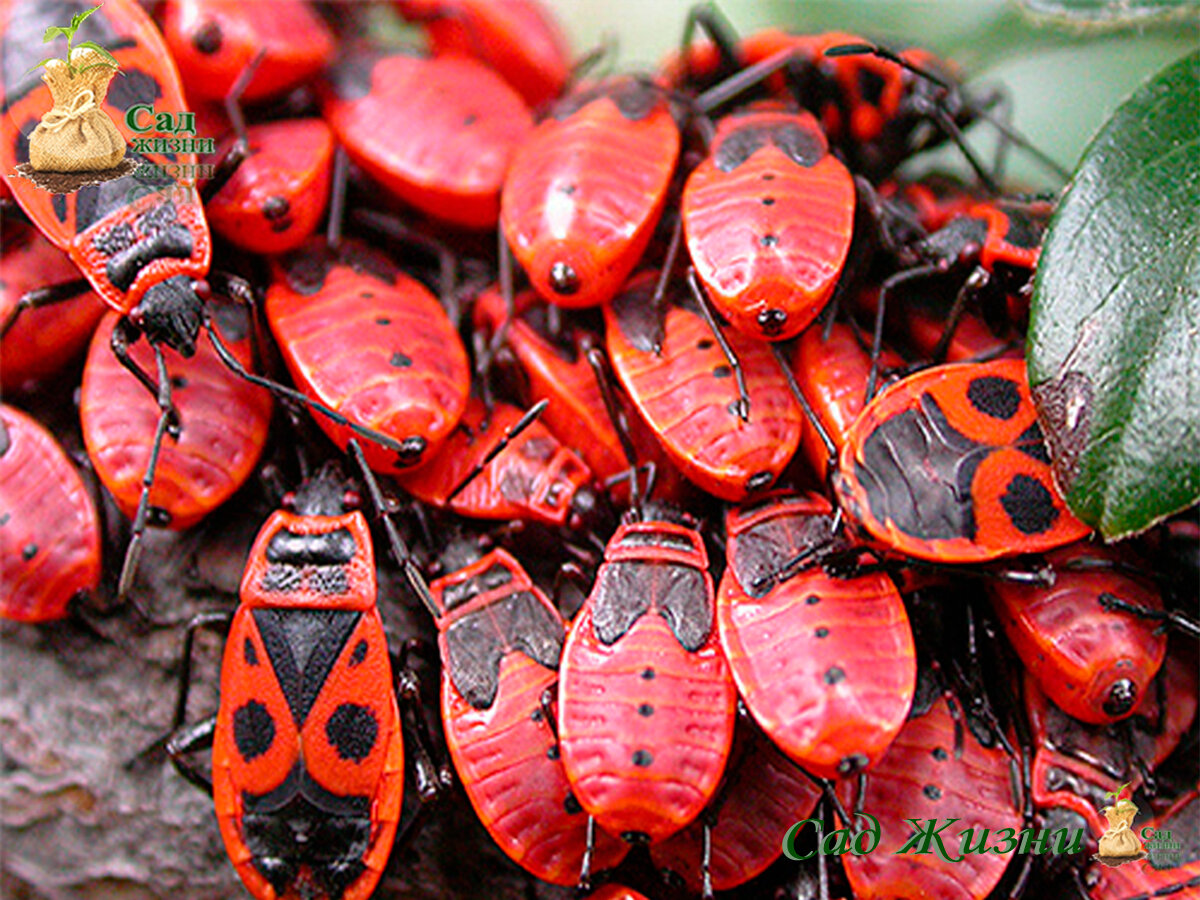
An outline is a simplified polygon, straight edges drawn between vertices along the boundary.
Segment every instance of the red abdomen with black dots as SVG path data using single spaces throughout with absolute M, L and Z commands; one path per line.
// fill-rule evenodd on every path
M 563 762 L 578 800 L 604 830 L 632 842 L 653 843 L 669 837 L 696 818 L 715 794 L 731 749 L 736 693 L 716 635 L 713 586 L 699 533 L 666 521 L 648 521 L 623 525 L 610 541 L 593 590 L 571 628 L 564 650 L 559 685 L 559 729 Z

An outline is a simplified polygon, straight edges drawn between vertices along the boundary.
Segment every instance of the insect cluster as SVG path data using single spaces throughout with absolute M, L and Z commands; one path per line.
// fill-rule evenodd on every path
M 1200 530 L 1194 510 L 1118 547 L 1098 544 L 1059 497 L 1025 374 L 1022 342 L 1039 246 L 1055 200 L 1007 192 L 962 135 L 974 123 L 1001 130 L 1000 148 L 1036 153 L 948 63 L 919 48 L 889 49 L 847 33 L 734 35 L 711 7 L 692 12 L 679 50 L 653 74 L 598 75 L 573 60 L 549 12 L 533 0 L 397 0 L 389 4 L 230 3 L 220 0 L 108 1 L 71 27 L 120 63 L 103 107 L 129 140 L 135 172 L 63 195 L 3 180 L 3 388 L 15 403 L 0 408 L 0 616 L 29 624 L 71 619 L 90 641 L 168 627 L 184 646 L 176 716 L 136 765 L 166 764 L 213 796 L 220 838 L 245 888 L 259 900 L 391 896 L 384 873 L 404 864 L 420 822 L 437 819 L 460 788 L 493 842 L 526 874 L 529 894 L 557 884 L 591 897 L 1038 897 L 1052 890 L 1095 900 L 1121 900 L 1200 891 L 1196 838 L 1174 868 L 1153 857 L 1116 869 L 1092 861 L 1106 797 L 1127 789 L 1154 829 L 1198 832 L 1196 596 Z M 164 625 L 139 597 L 160 559 L 148 530 L 173 529 L 194 547 L 214 537 L 210 522 L 264 522 L 245 554 L 237 602 Z M 49 101 L 29 67 L 44 31 L 81 14 L 84 4 L 36 0 L 0 6 L 5 104 L 0 169 L 28 161 L 28 134 Z M 225 632 L 218 711 L 203 719 L 188 698 L 203 628 Z M 944 142 L 958 145 L 976 178 L 897 178 L 900 163 Z M 397 12 L 425 34 L 428 53 L 372 44 L 368 22 Z M 947 822 L 947 854 L 900 852 L 914 820 Z M 953 859 L 961 829 L 1029 838 Z M 440 681 L 440 729 L 422 707 L 420 674 Z M 47 411 L 86 472 L 25 409 Z M 76 424 L 62 414 L 84 355 Z

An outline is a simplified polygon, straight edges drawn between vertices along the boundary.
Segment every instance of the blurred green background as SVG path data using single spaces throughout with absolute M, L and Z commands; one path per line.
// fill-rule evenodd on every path
M 1015 0 L 723 0 L 718 6 L 741 34 L 772 24 L 796 31 L 846 30 L 871 38 L 918 43 L 961 64 L 971 85 L 1004 84 L 1013 99 L 1015 125 L 1038 146 L 1071 169 L 1090 138 L 1124 98 L 1149 75 L 1200 44 L 1200 3 L 1193 0 L 1158 0 L 1156 5 L 1169 9 L 1166 17 L 1121 30 L 1086 28 L 1066 21 L 1031 17 Z M 617 40 L 621 68 L 652 68 L 667 51 L 678 46 L 690 0 L 545 0 L 567 28 L 575 55 L 581 55 L 609 34 Z M 1018 153 L 1011 158 L 1010 177 L 1033 188 L 1056 187 L 1056 179 Z M 1136 8 L 1156 0 L 1065 0 L 1084 6 Z M 973 139 L 985 153 L 991 148 L 990 128 L 979 126 Z M 958 168 L 958 155 L 942 151 L 935 162 Z M 1029 0 L 1031 5 L 1044 7 L 1064 0 Z

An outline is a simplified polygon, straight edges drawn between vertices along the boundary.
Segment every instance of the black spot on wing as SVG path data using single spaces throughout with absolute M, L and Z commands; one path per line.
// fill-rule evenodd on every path
M 275 724 L 266 706 L 252 699 L 234 711 L 233 724 L 235 744 L 241 757 L 248 762 L 267 753 L 273 742 L 276 731 Z
M 997 376 L 980 376 L 971 380 L 968 385 L 967 396 L 970 403 L 978 411 L 992 418 L 1008 421 L 1018 413 L 1021 403 L 1021 395 L 1018 385 L 1009 378 Z
M 360 763 L 369 756 L 376 742 L 379 732 L 379 724 L 373 711 L 365 706 L 348 703 L 343 703 L 338 706 L 327 721 L 325 727 L 326 737 L 342 759 Z
M 1054 498 L 1049 489 L 1035 478 L 1023 473 L 1018 473 L 1010 481 L 1004 493 L 1000 498 L 1000 503 L 1011 522 L 1022 534 L 1033 535 L 1044 533 L 1051 528 L 1058 517 L 1059 512 L 1054 503 Z

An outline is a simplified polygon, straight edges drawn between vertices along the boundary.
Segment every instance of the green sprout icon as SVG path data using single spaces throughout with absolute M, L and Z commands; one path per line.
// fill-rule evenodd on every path
M 93 41 L 82 41 L 77 46 L 73 44 L 74 35 L 85 19 L 100 8 L 101 4 L 73 16 L 69 25 L 64 27 L 51 26 L 46 29 L 42 43 L 48 43 L 60 36 L 67 37 L 67 52 L 65 62 L 71 77 L 92 68 L 104 66 L 119 70 L 119 63 L 109 52 Z M 94 51 L 107 59 L 90 65 L 77 68 L 71 61 L 73 50 L 86 48 Z M 58 61 L 56 57 L 49 57 L 31 67 L 25 75 L 51 62 Z

